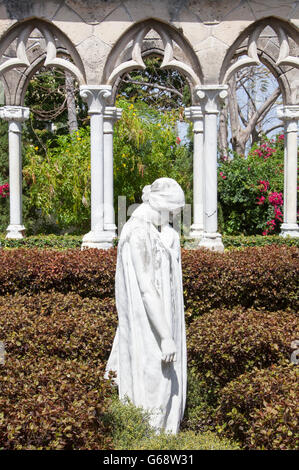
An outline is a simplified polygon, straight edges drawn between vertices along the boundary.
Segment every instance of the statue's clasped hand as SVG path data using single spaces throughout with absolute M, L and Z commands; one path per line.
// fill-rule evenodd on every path
M 175 362 L 176 360 L 176 347 L 175 343 L 172 338 L 165 338 L 161 341 L 162 361 L 167 362 Z

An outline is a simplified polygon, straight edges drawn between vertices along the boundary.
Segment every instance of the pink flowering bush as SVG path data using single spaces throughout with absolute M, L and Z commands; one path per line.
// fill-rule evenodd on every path
M 0 185 L 0 197 L 3 198 L 7 198 L 9 195 L 9 185 L 10 184 L 6 183 L 2 185 Z
M 283 219 L 284 138 L 282 134 L 271 140 L 264 137 L 262 143 L 254 145 L 246 158 L 242 156 L 235 154 L 233 158 L 222 158 L 218 168 L 218 184 L 220 229 L 226 234 L 234 235 L 241 233 L 248 235 L 262 234 L 266 235 L 278 233 Z

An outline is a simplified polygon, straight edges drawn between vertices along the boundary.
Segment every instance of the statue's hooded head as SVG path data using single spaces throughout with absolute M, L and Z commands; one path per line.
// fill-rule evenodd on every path
M 156 180 L 150 185 L 144 186 L 143 191 L 142 198 L 143 202 L 148 202 L 152 208 L 158 211 L 176 212 L 185 206 L 185 202 L 184 193 L 181 187 L 174 179 L 164 177 Z

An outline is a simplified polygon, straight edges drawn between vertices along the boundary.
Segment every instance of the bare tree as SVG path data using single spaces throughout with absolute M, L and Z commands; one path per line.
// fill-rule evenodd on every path
M 266 124 L 265 118 L 279 97 L 281 92 L 279 87 L 275 88 L 269 95 L 268 90 L 266 71 L 262 68 L 250 67 L 232 76 L 229 82 L 228 97 L 226 103 L 222 109 L 220 114 L 219 137 L 219 147 L 222 154 L 227 153 L 228 143 L 228 137 L 227 126 L 225 126 L 225 122 L 230 125 L 232 149 L 240 154 L 245 154 L 246 144 L 251 140 L 251 144 L 258 141 L 261 132 L 268 133 L 281 126 L 272 124 L 271 129 L 265 130 Z M 256 94 L 257 85 L 260 87 L 264 95 L 268 95 L 263 102 L 258 105 Z M 238 95 L 241 90 L 245 98 L 245 104 L 241 105 Z

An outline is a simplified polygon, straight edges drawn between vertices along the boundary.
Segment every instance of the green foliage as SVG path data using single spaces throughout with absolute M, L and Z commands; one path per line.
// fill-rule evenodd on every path
M 110 424 L 114 444 L 116 449 L 121 450 L 130 449 L 134 449 L 138 446 L 138 442 L 149 437 L 154 435 L 154 430 L 149 423 L 150 414 L 140 407 L 135 407 L 128 399 L 122 402 L 116 396 L 111 403 L 109 411 L 104 418 Z
M 116 125 L 114 137 L 114 174 L 115 196 L 122 195 L 127 197 L 129 203 L 141 202 L 142 188 L 147 184 L 151 184 L 156 178 L 166 176 L 176 179 L 182 186 L 186 194 L 186 199 L 191 200 L 191 180 L 189 176 L 192 171 L 191 153 L 188 147 L 179 143 L 176 132 L 176 123 L 178 119 L 178 112 L 172 111 L 161 113 L 142 102 L 131 102 L 120 98 L 117 105 L 123 109 L 122 119 Z
M 226 234 L 237 234 L 241 233 L 248 235 L 262 233 L 267 227 L 267 221 L 275 219 L 275 213 L 274 208 L 270 203 L 268 197 L 271 192 L 283 193 L 283 171 L 284 153 L 283 140 L 279 135 L 275 141 L 269 141 L 265 137 L 260 145 L 255 144 L 252 148 L 247 158 L 236 154 L 231 158 L 226 158 L 220 162 L 218 170 L 218 191 L 222 217 L 222 231 Z M 261 180 L 270 183 L 266 192 Z M 262 195 L 265 199 L 263 203 L 259 202 Z M 276 224 L 276 230 L 278 230 L 280 224 Z
M 3 248 L 30 248 L 53 249 L 59 250 L 68 249 L 80 248 L 82 243 L 82 235 L 72 235 L 68 234 L 60 235 L 51 234 L 49 235 L 43 234 L 27 236 L 22 239 L 5 239 L 5 232 L 0 237 L 0 242 Z M 239 249 L 243 249 L 247 247 L 252 247 L 272 245 L 280 245 L 295 246 L 299 247 L 299 239 L 297 238 L 283 237 L 274 235 L 264 236 L 234 236 L 224 235 L 223 240 L 226 250 Z M 181 247 L 189 249 L 197 249 L 198 242 L 191 242 L 187 239 L 181 238 Z M 115 239 L 115 244 L 116 246 L 119 240 Z
M 30 120 L 24 124 L 23 139 L 26 147 L 29 143 L 34 146 L 38 146 L 41 154 L 46 156 L 48 147 L 56 147 L 56 137 L 69 134 L 65 79 L 65 71 L 54 67 L 47 68 L 41 67 L 30 80 L 25 97 L 25 106 L 30 107 Z M 78 84 L 74 81 L 74 96 L 77 115 L 77 119 L 81 126 L 86 121 L 87 109 L 83 104 L 79 92 Z
M 147 68 L 143 70 L 134 70 L 122 76 L 118 91 L 119 96 L 123 97 L 129 100 L 135 100 L 142 101 L 155 108 L 161 110 L 166 110 L 177 109 L 181 107 L 191 106 L 191 95 L 187 80 L 176 69 L 161 69 L 162 58 L 159 56 L 152 55 L 143 59 Z
M 224 438 L 219 438 L 215 433 L 209 432 L 198 434 L 192 431 L 186 431 L 180 432 L 176 435 L 163 432 L 156 434 L 154 430 L 149 424 L 150 414 L 141 408 L 135 407 L 129 400 L 123 403 L 116 398 L 111 403 L 110 408 L 104 419 L 108 422 L 112 430 L 113 441 L 116 449 L 121 450 L 204 450 L 238 450 L 239 446 Z
M 23 173 L 27 186 L 30 199 L 30 207 L 39 209 L 46 218 L 50 218 L 61 228 L 66 228 L 74 225 L 87 229 L 89 225 L 90 215 L 89 203 L 90 199 L 90 151 L 89 128 L 81 128 L 78 132 L 68 135 L 58 136 L 55 148 L 48 148 L 46 157 L 39 153 L 39 148 L 29 144 L 27 148 Z
M 298 369 L 292 364 L 283 363 L 261 370 L 254 370 L 229 383 L 221 392 L 220 404 L 218 411 L 218 419 L 228 434 L 243 443 L 246 448 L 264 450 L 297 450 L 299 444 L 298 421 L 298 395 L 299 391 L 298 380 Z
M 153 110 L 143 102 L 133 103 L 121 99 L 117 105 L 123 108 L 123 117 L 116 126 L 114 137 L 114 166 L 115 208 L 117 208 L 117 195 L 123 195 L 127 197 L 129 203 L 140 202 L 143 186 L 162 176 L 170 176 L 177 180 L 185 190 L 187 199 L 191 197 L 191 181 L 188 175 L 191 171 L 191 154 L 188 148 L 178 143 L 175 129 L 177 117 L 174 112 L 162 113 Z M 27 145 L 23 173 L 26 184 L 25 193 L 28 197 L 29 210 L 37 209 L 42 215 L 44 219 L 42 226 L 46 223 L 50 224 L 51 229 L 56 226 L 56 230 L 75 230 L 88 231 L 90 216 L 90 147 L 89 128 L 86 127 L 71 135 L 63 135 L 56 138 L 54 147 L 49 141 L 45 156 L 39 146 Z

